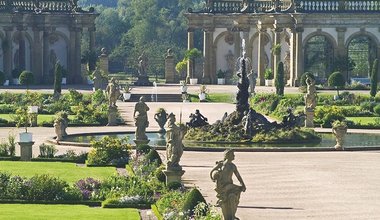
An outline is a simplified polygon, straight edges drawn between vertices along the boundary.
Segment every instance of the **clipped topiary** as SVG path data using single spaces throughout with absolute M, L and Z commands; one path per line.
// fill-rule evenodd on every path
M 32 72 L 28 71 L 27 72 L 26 70 L 22 72 L 19 77 L 19 83 L 22 85 L 26 85 L 28 89 L 30 84 L 31 86 L 34 82 L 34 77 Z
M 62 68 L 63 70 L 62 64 L 61 66 L 58 60 L 55 65 L 54 74 L 55 74 L 54 83 L 54 95 L 57 99 L 61 95 L 62 75 Z
M 315 80 L 315 76 L 311 73 L 309 72 L 305 72 L 305 73 L 301 75 L 300 82 L 300 86 L 305 87 L 307 86 L 306 81 L 307 77 L 308 77 Z
M 150 162 L 152 162 L 150 163 L 156 162 L 158 166 L 162 164 L 162 161 L 158 153 L 155 149 L 150 149 L 149 153 L 146 155 L 146 159 Z
M 335 87 L 337 91 L 337 96 L 339 96 L 339 90 L 343 88 L 345 84 L 345 80 L 343 74 L 342 76 L 341 72 L 335 72 L 331 74 L 328 79 L 328 85 L 332 87 Z
M 285 85 L 284 78 L 284 67 L 283 62 L 279 62 L 277 68 L 277 70 L 275 82 L 276 92 L 277 95 L 284 95 L 284 89 Z
M 148 145 L 139 145 L 138 147 L 137 145 L 136 151 L 137 149 L 137 153 L 144 154 L 148 154 L 152 148 Z
M 186 197 L 183 207 L 183 211 L 189 214 L 189 216 L 192 216 L 194 214 L 194 210 L 195 206 L 202 202 L 207 204 L 203 196 L 198 189 L 195 188 L 191 190 Z M 207 209 L 205 209 L 205 213 L 203 214 L 206 214 Z
M 371 97 L 375 97 L 377 92 L 378 76 L 378 59 L 375 59 L 373 63 L 372 71 L 371 75 L 371 79 L 370 92 Z
M 4 72 L 0 71 L 0 86 L 2 86 L 4 84 L 5 80 L 5 76 Z

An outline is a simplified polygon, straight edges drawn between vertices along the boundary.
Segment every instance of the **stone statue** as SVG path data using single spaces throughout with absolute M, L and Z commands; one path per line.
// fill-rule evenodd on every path
M 306 109 L 310 109 L 314 110 L 317 104 L 316 99 L 316 95 L 315 80 L 309 76 L 307 76 L 306 80 L 307 88 L 307 92 L 304 97 L 305 101 L 305 107 Z
M 149 111 L 149 107 L 146 104 L 143 96 L 141 96 L 139 100 L 140 101 L 136 103 L 134 110 L 133 116 L 135 121 L 136 130 L 135 137 L 136 135 L 136 140 L 148 140 L 147 136 L 146 135 L 146 129 L 149 125 L 148 117 L 147 115 L 147 111 Z
M 160 108 L 159 108 L 154 116 L 154 118 L 158 124 L 160 128 L 159 133 L 165 133 L 164 125 L 165 125 L 168 119 L 168 115 L 166 111 L 164 110 L 166 109 Z
M 56 141 L 60 141 L 64 138 L 63 137 L 67 136 L 67 134 L 66 130 L 68 126 L 68 115 L 66 112 L 60 111 L 62 112 L 57 113 L 57 116 L 55 120 L 54 121 L 54 125 L 53 125 L 55 129 L 56 137 L 57 135 Z
M 224 160 L 215 162 L 216 164 L 209 174 L 213 182 L 216 182 L 216 186 L 215 190 L 217 193 L 217 197 L 218 199 L 217 204 L 221 207 L 224 219 L 225 220 L 232 220 L 239 219 L 235 216 L 237 209 L 239 203 L 240 197 L 241 192 L 245 192 L 246 188 L 242 178 L 239 173 L 236 166 L 232 161 L 235 159 L 234 151 L 231 149 L 224 151 Z M 234 173 L 241 185 L 234 185 L 232 177 Z
M 116 80 L 113 78 L 112 77 L 109 83 L 106 88 L 106 92 L 108 99 L 109 103 L 109 107 L 117 107 L 116 104 L 116 102 L 121 93 L 120 94 L 120 89 L 118 84 Z
M 189 127 L 201 127 L 207 125 L 208 125 L 208 119 L 202 115 L 198 109 L 197 108 L 194 114 L 190 114 L 189 119 L 190 117 L 190 122 L 188 122 L 185 124 Z
M 144 52 L 139 56 L 138 61 L 138 72 L 139 76 L 145 76 L 147 75 L 147 71 L 148 59 Z
M 167 170 L 182 170 L 181 165 L 180 167 L 179 162 L 183 153 L 183 145 L 182 140 L 186 132 L 186 129 L 180 127 L 175 124 L 176 120 L 175 116 L 172 112 L 168 117 L 167 131 L 166 136 L 166 142 L 167 142 L 166 146 L 167 166 Z
M 95 90 L 105 88 L 103 87 L 107 78 L 103 76 L 101 70 L 100 71 L 98 67 L 97 66 L 92 74 L 94 83 L 94 86 Z

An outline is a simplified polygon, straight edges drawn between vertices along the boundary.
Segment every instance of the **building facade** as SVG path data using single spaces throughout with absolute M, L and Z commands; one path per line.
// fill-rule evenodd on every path
M 92 9 L 85 11 L 78 7 L 76 0 L 5 0 L 0 2 L 0 39 L 2 43 L 0 45 L 0 70 L 3 71 L 8 79 L 12 79 L 12 71 L 17 70 L 28 70 L 33 73 L 37 83 L 49 83 L 53 82 L 54 76 L 54 66 L 57 61 L 67 70 L 67 79 L 68 83 L 83 83 L 83 77 L 81 74 L 81 41 L 83 32 L 88 32 L 89 36 L 89 46 L 90 50 L 94 50 L 95 46 L 95 19 L 98 14 Z
M 270 1 L 252 0 L 231 0 L 227 1 L 213 0 L 208 0 L 203 10 L 193 12 L 190 8 L 186 16 L 188 20 L 188 50 L 194 47 L 194 31 L 200 28 L 203 32 L 203 43 L 204 67 L 202 79 L 202 83 L 216 83 L 216 74 L 218 70 L 234 72 L 236 59 L 241 56 L 243 49 L 251 60 L 253 72 L 257 74 L 257 85 L 264 85 L 264 72 L 268 67 L 276 71 L 276 65 L 280 60 L 284 63 L 286 79 L 289 86 L 296 86 L 301 75 L 305 72 L 311 72 L 321 81 L 325 80 L 331 72 L 337 69 L 337 65 L 347 80 L 355 78 L 368 78 L 373 60 L 379 57 L 380 51 L 380 1 L 376 0 L 365 1 L 361 0 L 274 0 Z M 272 48 L 281 48 L 280 52 L 274 54 Z M 242 48 L 242 41 L 246 43 Z M 351 63 L 356 64 L 354 69 Z

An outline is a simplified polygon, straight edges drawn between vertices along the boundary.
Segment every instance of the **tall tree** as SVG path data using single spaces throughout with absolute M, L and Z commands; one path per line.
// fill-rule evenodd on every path
M 377 92 L 378 76 L 378 59 L 375 59 L 373 63 L 372 71 L 371 75 L 371 79 L 370 92 L 371 97 L 375 97 Z

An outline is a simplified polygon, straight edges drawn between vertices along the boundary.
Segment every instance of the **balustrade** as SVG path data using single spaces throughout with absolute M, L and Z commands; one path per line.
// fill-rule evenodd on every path
M 66 0 L 40 0 L 42 1 L 36 0 L 12 0 L 14 1 L 6 0 L 0 0 L 0 11 L 24 11 L 26 12 L 31 11 L 38 12 L 36 11 L 45 12 L 43 11 L 52 12 L 70 12 L 75 9 L 74 1 Z
M 380 0 L 294 0 L 294 9 L 296 12 L 315 13 L 328 13 L 351 12 L 380 12 Z M 279 12 L 288 12 L 292 5 L 292 1 L 267 0 L 261 1 L 247 0 L 246 3 L 248 6 L 244 12 L 251 13 L 257 13 L 255 12 L 264 13 L 269 13 L 274 11 Z M 211 2 L 210 6 L 202 11 L 200 12 L 223 13 L 240 13 L 244 6 L 242 1 L 226 1 L 210 0 Z

